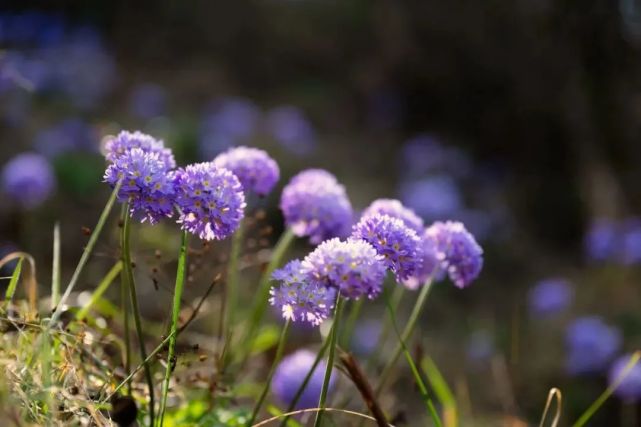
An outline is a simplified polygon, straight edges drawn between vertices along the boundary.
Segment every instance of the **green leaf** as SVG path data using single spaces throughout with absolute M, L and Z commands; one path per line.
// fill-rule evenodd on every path
M 254 341 L 251 349 L 251 353 L 254 354 L 261 353 L 275 346 L 278 342 L 280 335 L 281 329 L 274 325 L 269 325 L 262 328 L 259 332 Z
M 15 293 L 17 286 L 21 274 L 23 259 L 24 258 L 20 257 L 11 277 L 11 279 L 6 292 L 5 301 L 7 302 L 11 301 Z
M 437 398 L 441 403 L 443 407 L 444 417 L 444 425 L 453 427 L 458 425 L 457 407 L 454 395 L 434 362 L 431 358 L 426 356 L 421 362 L 421 367 L 427 378 Z

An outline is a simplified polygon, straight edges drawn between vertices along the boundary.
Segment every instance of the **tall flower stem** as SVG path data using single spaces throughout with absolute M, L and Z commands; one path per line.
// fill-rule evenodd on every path
M 123 313 L 124 342 L 125 346 L 125 372 L 128 378 L 130 373 L 131 363 L 131 346 L 129 325 L 130 305 L 130 299 L 128 295 L 128 285 L 127 273 L 125 269 L 122 269 L 120 273 L 121 282 L 120 291 L 121 309 Z M 121 226 L 124 227 L 124 219 L 127 214 L 128 205 L 123 203 L 121 211 Z M 124 253 L 124 232 L 120 232 L 120 239 L 121 253 Z M 127 391 L 128 395 L 131 395 L 131 381 L 127 381 Z
M 234 234 L 232 238 L 231 249 L 227 272 L 227 278 L 225 286 L 226 301 L 224 305 L 223 315 L 220 316 L 225 328 L 225 350 L 223 351 L 222 366 L 223 370 L 231 358 L 231 343 L 233 332 L 236 308 L 238 297 L 238 292 L 239 260 L 244 238 L 245 226 L 245 221 L 241 221 L 239 228 Z
M 162 390 L 162 394 L 159 415 L 159 426 L 162 427 L 164 416 L 171 375 L 175 366 L 175 355 L 176 339 L 177 335 L 181 301 L 184 288 L 186 265 L 188 237 L 187 231 L 183 231 L 179 256 L 173 302 L 172 315 L 170 326 L 168 349 L 167 365 Z
M 290 324 L 290 320 L 288 318 L 283 328 L 279 339 L 276 352 L 275 357 L 269 372 L 262 391 L 254 408 L 250 419 L 245 426 L 249 427 L 253 425 L 259 413 L 261 407 L 271 386 L 272 379 L 276 369 L 282 357 Z
M 314 427 L 320 427 L 322 418 L 326 406 L 326 402 L 334 361 L 336 350 L 337 339 L 339 332 L 339 326 L 343 303 L 340 293 L 337 295 L 335 312 L 333 321 L 328 339 L 330 340 L 328 361 L 325 373 L 318 406 L 320 409 L 315 418 Z
M 432 280 L 428 280 L 421 289 L 410 316 L 401 336 L 401 341 L 406 342 L 410 339 L 412 335 L 421 312 L 424 306 L 432 286 Z M 396 347 L 393 354 L 389 359 L 382 372 L 378 383 L 375 390 L 375 396 L 378 397 L 383 389 L 393 370 L 395 365 L 403 350 L 400 341 Z M 392 321 L 396 321 L 393 318 Z
M 355 327 L 357 321 L 363 306 L 364 299 L 361 298 L 353 303 L 349 312 L 345 325 L 344 329 L 340 337 L 339 341 L 346 349 L 350 344 L 350 343 Z
M 269 263 L 260 280 L 256 294 L 255 301 L 251 314 L 249 325 L 244 340 L 242 340 L 244 347 L 242 355 L 240 359 L 241 366 L 243 365 L 250 353 L 254 338 L 267 307 L 269 294 L 269 285 L 272 273 L 281 265 L 284 256 L 295 239 L 294 233 L 288 228 L 281 236 L 274 249 Z
M 131 258 L 130 243 L 130 216 L 128 213 L 128 202 L 123 210 L 122 223 L 122 233 L 121 237 L 123 266 L 125 273 L 125 277 L 129 293 L 134 323 L 138 340 L 140 353 L 144 366 L 145 375 L 149 391 L 149 409 L 150 425 L 153 426 L 154 422 L 154 413 L 155 405 L 153 376 L 150 363 L 145 362 L 147 359 L 147 355 L 137 295 L 136 287 Z

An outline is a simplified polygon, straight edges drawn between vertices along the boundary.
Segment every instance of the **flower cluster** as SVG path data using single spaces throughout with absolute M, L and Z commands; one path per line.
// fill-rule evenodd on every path
M 568 348 L 568 356 L 566 362 L 567 371 L 571 374 L 582 374 L 586 373 L 597 372 L 604 368 L 607 364 L 614 356 L 619 348 L 622 340 L 621 333 L 616 329 L 604 323 L 601 318 L 594 316 L 578 318 L 569 326 L 566 332 L 566 344 Z
M 462 288 L 467 286 L 478 277 L 482 269 L 483 263 L 483 251 L 474 238 L 472 234 L 468 232 L 463 224 L 459 222 L 449 221 L 443 222 L 437 221 L 426 230 L 426 233 L 434 239 L 437 258 L 441 263 L 440 267 L 447 273 L 450 279 L 457 287 Z
M 281 308 L 283 318 L 293 321 L 299 321 L 308 322 L 317 327 L 331 314 L 336 294 L 335 290 L 309 280 L 306 273 L 302 268 L 300 260 L 295 260 L 288 263 L 283 269 L 277 270 L 273 273 L 272 278 L 280 282 L 280 287 L 272 287 L 270 291 L 271 297 L 269 301 L 271 305 Z
M 424 229 L 424 224 L 423 219 L 418 216 L 413 210 L 406 207 L 398 200 L 394 199 L 383 199 L 374 200 L 363 212 L 362 217 L 381 215 L 385 215 L 402 220 L 406 227 L 413 229 L 417 233 L 421 233 Z
M 4 166 L 1 177 L 3 192 L 22 207 L 27 208 L 34 208 L 42 203 L 49 197 L 56 187 L 56 181 L 52 168 L 47 159 L 37 154 L 31 153 L 24 153 L 15 157 Z
M 280 172 L 277 163 L 263 150 L 241 146 L 229 149 L 225 152 L 218 155 L 213 162 L 218 167 L 228 169 L 236 175 L 242 184 L 245 194 L 251 191 L 260 196 L 265 196 L 270 192 L 278 181 Z
M 114 163 L 119 157 L 124 155 L 129 151 L 135 148 L 139 148 L 145 152 L 153 152 L 158 154 L 158 158 L 163 162 L 165 170 L 168 171 L 176 167 L 176 163 L 172 151 L 164 146 L 163 142 L 139 131 L 133 132 L 121 131 L 117 136 L 109 139 L 105 143 L 104 149 L 107 160 Z
M 280 207 L 284 215 L 286 223 L 298 237 L 309 236 L 310 243 L 317 244 L 328 238 L 341 237 L 347 234 L 352 222 L 352 208 L 344 187 L 339 183 L 334 176 L 325 170 L 315 169 L 310 169 L 300 173 L 294 177 L 283 190 L 281 198 Z
M 150 223 L 154 224 L 164 217 L 171 217 L 173 213 L 174 188 L 170 178 L 167 173 L 165 165 L 157 152 L 146 152 L 139 148 L 132 148 L 116 158 L 114 162 L 109 165 L 105 173 L 104 179 L 110 186 L 115 187 L 118 182 L 122 180 L 122 185 L 118 194 L 118 199 L 122 202 L 129 202 L 131 216 L 139 216 L 143 222 L 147 219 Z
M 190 165 L 175 172 L 173 181 L 175 186 L 175 201 L 181 212 L 179 222 L 184 230 L 196 235 L 205 240 L 224 239 L 233 233 L 239 226 L 244 215 L 245 199 L 241 184 L 236 176 L 226 169 L 217 168 L 212 162 Z
M 405 226 L 402 220 L 385 215 L 364 216 L 353 228 L 352 238 L 363 239 L 372 245 L 383 259 L 386 265 L 395 275 L 396 279 L 400 282 L 416 275 L 421 267 L 422 258 L 422 246 L 419 238 L 414 230 Z
M 422 257 L 420 261 L 420 266 L 415 274 L 405 279 L 402 283 L 410 290 L 415 290 L 427 283 L 430 280 L 438 281 L 442 279 L 444 272 L 441 267 L 441 263 L 438 258 L 436 242 L 432 235 L 425 230 L 422 233 L 419 237 L 420 241 L 420 253 Z
M 345 241 L 335 238 L 321 243 L 316 249 L 305 257 L 302 263 L 302 268 L 309 276 L 312 282 L 328 287 L 337 289 L 343 297 L 357 299 L 365 296 L 371 299 L 375 297 L 381 292 L 386 269 L 382 256 L 377 253 L 373 246 L 363 240 L 352 239 Z

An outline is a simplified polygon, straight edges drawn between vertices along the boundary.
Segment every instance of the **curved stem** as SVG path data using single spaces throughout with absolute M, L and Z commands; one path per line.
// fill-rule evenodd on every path
M 183 231 L 178 263 L 176 279 L 173 302 L 172 315 L 169 336 L 167 364 L 162 390 L 162 394 L 159 415 L 159 426 L 162 427 L 171 375 L 175 366 L 175 355 L 176 339 L 177 335 L 181 301 L 184 288 L 186 266 L 187 248 L 188 237 L 186 231 Z
M 314 427 L 319 427 L 321 422 L 323 411 L 326 406 L 326 402 L 334 361 L 340 318 L 342 311 L 343 302 L 340 293 L 337 295 L 335 312 L 330 334 L 328 338 L 330 340 L 328 360 L 321 392 L 318 406 L 322 411 L 317 412 L 314 424 Z
M 410 339 L 422 310 L 424 306 L 432 286 L 432 282 L 430 279 L 422 288 L 417 299 L 408 321 L 401 336 L 401 341 L 406 342 Z M 383 370 L 375 390 L 375 396 L 378 397 L 385 385 L 396 363 L 402 352 L 402 347 L 399 342 L 396 347 L 392 356 L 388 361 Z
M 290 324 L 290 320 L 288 318 L 283 328 L 279 340 L 274 360 L 269 372 L 262 391 L 253 411 L 250 419 L 246 424 L 248 427 L 253 425 L 270 388 L 272 379 L 276 369 L 282 357 L 287 336 Z
M 147 355 L 145 347 L 145 343 L 137 296 L 135 281 L 132 264 L 129 240 L 130 240 L 130 217 L 128 213 L 128 203 L 127 208 L 123 210 L 122 225 L 122 237 L 121 235 L 123 267 L 125 272 L 125 276 L 130 295 L 132 310 L 136 332 L 138 338 L 140 355 L 143 361 L 147 361 Z M 153 426 L 155 402 L 154 395 L 154 386 L 152 373 L 150 363 L 144 362 L 145 375 L 149 391 L 149 407 L 150 425 Z

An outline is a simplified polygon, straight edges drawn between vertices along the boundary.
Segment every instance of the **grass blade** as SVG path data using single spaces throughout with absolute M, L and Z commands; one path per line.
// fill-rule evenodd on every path
M 5 303 L 9 303 L 12 300 L 16 290 L 19 279 L 21 275 L 22 268 L 23 258 L 19 258 L 16 266 L 14 270 L 6 292 L 5 299 Z
M 450 388 L 434 362 L 430 357 L 424 357 L 421 362 L 421 367 L 427 378 L 437 398 L 443 407 L 444 423 L 446 427 L 456 427 L 458 424 L 458 412 L 455 398 Z
M 61 266 L 61 247 L 60 224 L 56 223 L 54 227 L 53 240 L 53 249 L 52 272 L 52 279 L 51 284 L 52 288 L 51 297 L 51 307 L 53 311 L 57 305 L 60 299 Z
M 123 265 L 122 261 L 118 261 L 107 274 L 102 280 L 96 288 L 91 297 L 89 303 L 76 313 L 76 320 L 80 321 L 84 319 L 87 315 L 92 306 L 99 300 L 122 270 Z

